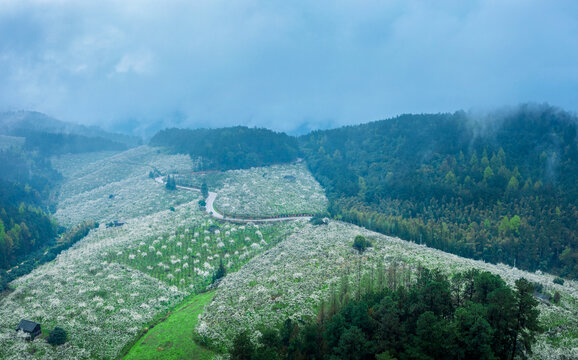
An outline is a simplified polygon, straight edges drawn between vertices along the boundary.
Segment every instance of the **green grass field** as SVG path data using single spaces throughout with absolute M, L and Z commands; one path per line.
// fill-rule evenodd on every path
M 199 360 L 212 359 L 215 353 L 199 345 L 193 339 L 193 332 L 198 320 L 198 316 L 203 310 L 206 304 L 211 302 L 215 293 L 213 291 L 193 296 L 186 300 L 169 314 L 165 320 L 160 322 L 146 333 L 131 349 L 127 355 L 122 358 L 127 360 L 134 359 L 144 360 L 149 359 L 188 359 Z

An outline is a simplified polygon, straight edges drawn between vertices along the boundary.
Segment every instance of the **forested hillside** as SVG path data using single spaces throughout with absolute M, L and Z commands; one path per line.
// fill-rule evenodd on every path
M 274 164 L 291 162 L 297 158 L 298 152 L 298 147 L 296 139 L 283 133 L 278 133 L 265 129 L 249 128 L 241 126 L 227 128 L 215 129 L 198 129 L 194 130 L 182 129 L 167 129 L 159 132 L 150 141 L 151 146 L 164 146 L 176 153 L 190 154 L 192 158 L 202 157 L 201 170 L 219 170 L 242 169 L 259 166 L 265 166 Z
M 0 180 L 9 183 L 15 183 L 20 184 L 22 188 L 26 188 L 25 192 L 13 189 L 9 189 L 10 185 L 6 185 L 2 187 L 2 201 L 9 200 L 14 203 L 18 203 L 22 201 L 36 204 L 40 204 L 43 198 L 47 198 L 51 189 L 51 185 L 60 179 L 61 175 L 50 166 L 50 162 L 43 156 L 37 153 L 33 153 L 27 152 L 21 149 L 10 149 L 6 150 L 0 150 L 0 164 L 2 164 L 2 168 L 0 172 Z
M 574 278 L 578 277 L 578 160 L 577 117 L 549 106 L 524 105 L 512 111 L 491 114 L 480 118 L 464 113 L 428 115 L 404 115 L 388 120 L 324 131 L 316 131 L 299 139 L 312 173 L 327 190 L 331 213 L 335 216 L 387 234 L 391 234 L 464 256 L 509 264 L 533 271 L 539 269 Z
M 0 291 L 4 288 L 6 277 L 2 272 L 31 254 L 53 242 L 57 233 L 57 228 L 55 224 L 47 214 L 48 196 L 52 186 L 59 179 L 60 175 L 50 167 L 49 162 L 44 158 L 34 154 L 18 150 L 5 150 L 0 152 L 0 162 L 3 168 L 0 174 Z

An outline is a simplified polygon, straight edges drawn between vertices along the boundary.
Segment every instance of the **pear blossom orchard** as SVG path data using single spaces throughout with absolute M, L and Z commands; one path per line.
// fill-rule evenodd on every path
M 387 278 L 387 284 L 410 284 L 419 267 L 438 268 L 450 275 L 473 268 L 498 274 L 510 284 L 521 277 L 542 286 L 544 294 L 559 293 L 560 301 L 556 304 L 545 302 L 540 304 L 540 322 L 545 330 L 534 347 L 534 357 L 544 359 L 578 358 L 578 283 L 568 280 L 561 284 L 548 274 L 525 272 L 502 264 L 494 265 L 464 258 L 333 220 L 326 225 L 313 225 L 306 220 L 262 224 L 219 222 L 199 207 L 200 193 L 184 190 L 170 191 L 150 177 L 148 173 L 177 174 L 179 179 L 197 187 L 204 182 L 217 194 L 216 208 L 228 214 L 257 217 L 306 212 L 322 213 L 326 210 L 327 200 L 321 188 L 302 163 L 205 174 L 196 173 L 199 161 L 184 155 L 170 155 L 157 148 L 143 146 L 126 151 L 69 155 L 53 159 L 53 165 L 66 177 L 57 195 L 56 220 L 70 227 L 86 220 L 98 221 L 101 225 L 55 259 L 10 283 L 13 291 L 0 297 L 0 359 L 67 359 L 118 358 L 125 347 L 135 342 L 154 319 L 180 304 L 187 296 L 201 292 L 210 287 L 221 264 L 227 274 L 220 282 L 213 299 L 200 316 L 194 335 L 199 344 L 207 346 L 219 353 L 218 358 L 225 358 L 235 335 L 246 329 L 254 342 L 259 338 L 261 326 L 277 326 L 287 319 L 302 320 L 314 318 L 321 305 L 337 292 L 347 288 L 353 294 Z M 43 331 L 59 326 L 67 331 L 68 341 L 63 345 L 53 347 L 43 340 L 27 341 L 14 328 L 22 318 L 42 323 Z M 362 253 L 351 246 L 359 234 L 373 244 Z
M 23 356 L 42 359 L 116 358 L 126 344 L 132 342 L 154 317 L 179 304 L 186 296 L 206 289 L 221 262 L 228 273 L 239 269 L 252 258 L 275 246 L 301 227 L 302 223 L 242 224 L 218 223 L 199 208 L 198 202 L 200 195 L 190 191 L 169 191 L 149 177 L 150 170 L 167 173 L 195 171 L 196 163 L 187 156 L 164 154 L 160 149 L 143 146 L 129 151 L 68 155 L 53 159 L 53 164 L 66 178 L 59 191 L 56 218 L 63 224 L 74 225 L 88 219 L 100 222 L 100 226 L 53 261 L 12 282 L 14 291 L 0 298 L 0 359 L 19 359 Z M 35 320 L 48 330 L 58 325 L 68 332 L 68 341 L 64 346 L 53 347 L 42 341 L 25 341 L 14 329 L 21 318 Z M 105 226 L 114 220 L 123 226 Z

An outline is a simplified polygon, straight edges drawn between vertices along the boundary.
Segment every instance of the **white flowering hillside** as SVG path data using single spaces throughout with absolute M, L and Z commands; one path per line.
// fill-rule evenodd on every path
M 235 271 L 250 259 L 278 243 L 293 227 L 286 224 L 250 225 L 233 226 L 229 224 L 216 224 L 206 214 L 188 219 L 188 225 L 159 236 L 152 236 L 131 244 L 115 247 L 110 250 L 107 256 L 107 261 L 119 263 L 132 267 L 185 291 L 196 292 L 204 290 L 210 283 L 214 274 L 222 261 L 227 271 Z
M 578 283 L 567 280 L 563 285 L 555 284 L 551 275 L 528 273 L 502 265 L 493 265 L 463 258 L 338 222 L 313 227 L 305 220 L 257 225 L 217 222 L 198 207 L 199 193 L 179 189 L 171 192 L 148 176 L 150 171 L 192 173 L 197 166 L 188 156 L 163 154 L 159 149 L 143 146 L 125 152 L 62 156 L 52 161 L 66 177 L 58 198 L 56 217 L 62 224 L 72 225 L 88 219 L 99 221 L 101 226 L 55 259 L 10 284 L 14 291 L 0 298 L 0 359 L 110 359 L 120 357 L 122 348 L 134 341 L 153 319 L 181 302 L 185 296 L 201 291 L 210 284 L 221 263 L 228 273 L 216 291 L 214 299 L 201 316 L 196 332 L 201 339 L 218 349 L 227 349 L 235 335 L 243 329 L 251 330 L 254 339 L 259 336 L 258 325 L 278 325 L 289 317 L 297 319 L 314 317 L 321 302 L 327 298 L 332 288 L 346 284 L 354 292 L 385 267 L 405 269 L 396 281 L 411 282 L 411 270 L 421 266 L 441 269 L 450 273 L 476 268 L 499 274 L 510 284 L 520 277 L 542 284 L 545 294 L 557 292 L 562 296 L 559 305 L 540 304 L 541 320 L 546 332 L 540 336 L 535 348 L 536 358 L 578 358 Z M 219 175 L 220 185 L 209 190 L 217 192 L 217 207 L 228 214 L 257 217 L 294 213 L 322 212 L 328 204 L 323 192 L 302 163 L 205 175 Z M 57 325 L 68 332 L 68 341 L 63 346 L 51 347 L 43 339 L 27 342 L 13 329 L 22 318 L 41 323 L 45 334 Z M 373 245 L 361 255 L 351 247 L 356 234 L 365 236 Z M 123 226 L 107 228 L 104 223 L 115 220 L 126 222 Z
M 256 217 L 262 217 L 286 214 L 314 213 L 324 212 L 327 208 L 328 202 L 321 187 L 308 171 L 304 162 L 291 164 L 276 165 L 268 167 L 254 168 L 246 170 L 233 170 L 218 174 L 220 186 L 216 189 L 210 190 L 217 192 L 218 196 L 215 202 L 215 208 L 220 212 L 237 216 Z M 197 182 L 202 182 L 202 176 L 198 176 Z M 213 176 L 209 174 L 203 176 Z
M 511 285 L 520 277 L 542 284 L 547 292 L 559 291 L 562 296 L 561 305 L 540 305 L 542 323 L 548 330 L 539 340 L 535 347 L 538 358 L 556 358 L 557 353 L 578 357 L 578 339 L 575 330 L 578 326 L 578 286 L 577 282 L 567 281 L 563 286 L 552 283 L 554 276 L 529 273 L 502 265 L 494 265 L 463 258 L 436 250 L 372 232 L 355 226 L 338 222 L 332 222 L 327 226 L 307 226 L 263 255 L 253 259 L 238 272 L 227 277 L 221 284 L 212 303 L 206 309 L 197 328 L 198 335 L 218 348 L 228 348 L 234 335 L 243 329 L 248 329 L 256 336 L 260 336 L 256 328 L 262 324 L 270 326 L 278 325 L 289 317 L 294 319 L 314 317 L 321 301 L 328 298 L 330 284 L 339 284 L 344 274 L 349 274 L 350 287 L 355 289 L 359 269 L 362 274 L 360 278 L 369 277 L 377 270 L 380 263 L 387 267 L 395 263 L 412 268 L 421 265 L 430 268 L 438 268 L 451 273 L 474 268 L 498 274 Z M 361 257 L 352 247 L 354 237 L 361 234 L 374 244 Z M 412 281 L 406 278 L 398 281 Z
M 262 225 L 218 223 L 198 207 L 198 193 L 182 190 L 170 191 L 147 176 L 152 167 L 161 171 L 191 171 L 195 165 L 188 157 L 164 155 L 149 147 L 140 147 L 123 153 L 82 155 L 54 160 L 66 176 L 60 195 L 56 217 L 64 224 L 74 224 L 86 219 L 101 221 L 101 226 L 55 259 L 10 284 L 16 290 L 0 299 L 0 359 L 110 359 L 118 357 L 123 347 L 134 340 L 155 317 L 180 303 L 185 296 L 205 289 L 222 261 L 228 273 L 234 271 L 254 257 L 266 251 L 295 231 L 299 223 L 283 223 Z M 14 329 L 22 318 L 41 323 L 45 332 L 59 326 L 68 332 L 68 340 L 64 346 L 52 347 L 41 338 L 28 343 Z M 103 223 L 116 219 L 126 221 L 123 226 L 107 228 Z
M 179 303 L 186 294 L 173 286 L 124 265 L 106 261 L 107 249 L 130 246 L 141 239 L 164 234 L 186 223 L 192 212 L 197 212 L 196 207 L 185 205 L 177 208 L 175 212 L 167 211 L 159 212 L 149 216 L 131 220 L 122 227 L 108 228 L 104 227 L 91 231 L 87 237 L 57 257 L 57 259 L 38 268 L 31 273 L 10 283 L 16 290 L 0 300 L 0 359 L 36 358 L 41 359 L 66 359 L 115 358 L 125 344 L 133 339 L 137 332 L 157 314 Z M 58 325 L 68 332 L 69 339 L 65 346 L 53 347 L 42 340 L 27 342 L 20 338 L 14 330 L 21 318 L 40 322 L 46 331 Z
M 116 220 L 124 221 L 134 217 L 148 215 L 164 209 L 197 199 L 197 194 L 190 192 L 169 192 L 147 176 L 153 168 L 163 172 L 174 171 L 191 171 L 195 166 L 189 157 L 184 155 L 166 155 L 151 147 L 143 146 L 121 153 L 106 153 L 71 155 L 63 156 L 53 161 L 57 169 L 67 177 L 60 191 L 57 210 L 55 216 L 62 225 L 69 226 L 74 225 L 86 220 L 105 222 Z
M 119 153 L 119 151 L 103 151 L 99 152 L 91 152 L 75 154 L 62 154 L 57 156 L 53 156 L 50 160 L 52 167 L 63 175 L 64 178 L 69 180 L 86 173 L 83 173 L 83 169 L 87 168 L 92 164 L 99 161 L 113 156 Z
M 148 175 L 149 171 L 155 168 L 162 172 L 187 171 L 194 171 L 195 164 L 188 155 L 168 155 L 159 149 L 148 146 L 142 146 L 118 153 L 114 153 L 110 156 L 100 157 L 102 153 L 90 154 L 66 155 L 62 161 L 53 160 L 57 170 L 64 168 L 68 176 L 62 187 L 59 200 L 112 183 L 136 176 Z

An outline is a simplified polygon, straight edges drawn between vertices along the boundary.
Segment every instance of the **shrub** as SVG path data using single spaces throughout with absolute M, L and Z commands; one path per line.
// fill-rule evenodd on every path
M 220 261 L 219 266 L 216 272 L 213 276 L 212 284 L 213 283 L 222 278 L 226 275 L 226 270 L 223 264 L 223 262 L 221 258 Z
M 556 278 L 552 281 L 556 284 L 562 285 L 564 284 L 564 280 L 562 278 L 558 277 Z
M 327 222 L 320 216 L 315 216 L 310 219 L 310 223 L 313 225 L 327 225 Z
M 55 327 L 50 333 L 46 340 L 49 344 L 54 345 L 61 345 L 65 343 L 67 338 L 67 334 L 65 330 L 59 327 Z
M 168 175 L 166 184 L 165 186 L 167 190 L 172 190 L 170 191 L 176 190 L 176 181 L 174 177 L 175 176 L 172 176 Z
M 353 247 L 355 249 L 360 253 L 361 253 L 365 251 L 367 247 L 371 247 L 372 246 L 371 242 L 370 242 L 360 235 L 357 235 L 354 240 Z
M 247 331 L 243 331 L 236 336 L 233 342 L 233 346 L 230 351 L 230 358 L 233 360 L 249 360 L 253 357 L 255 350 L 254 346 L 251 341 Z

